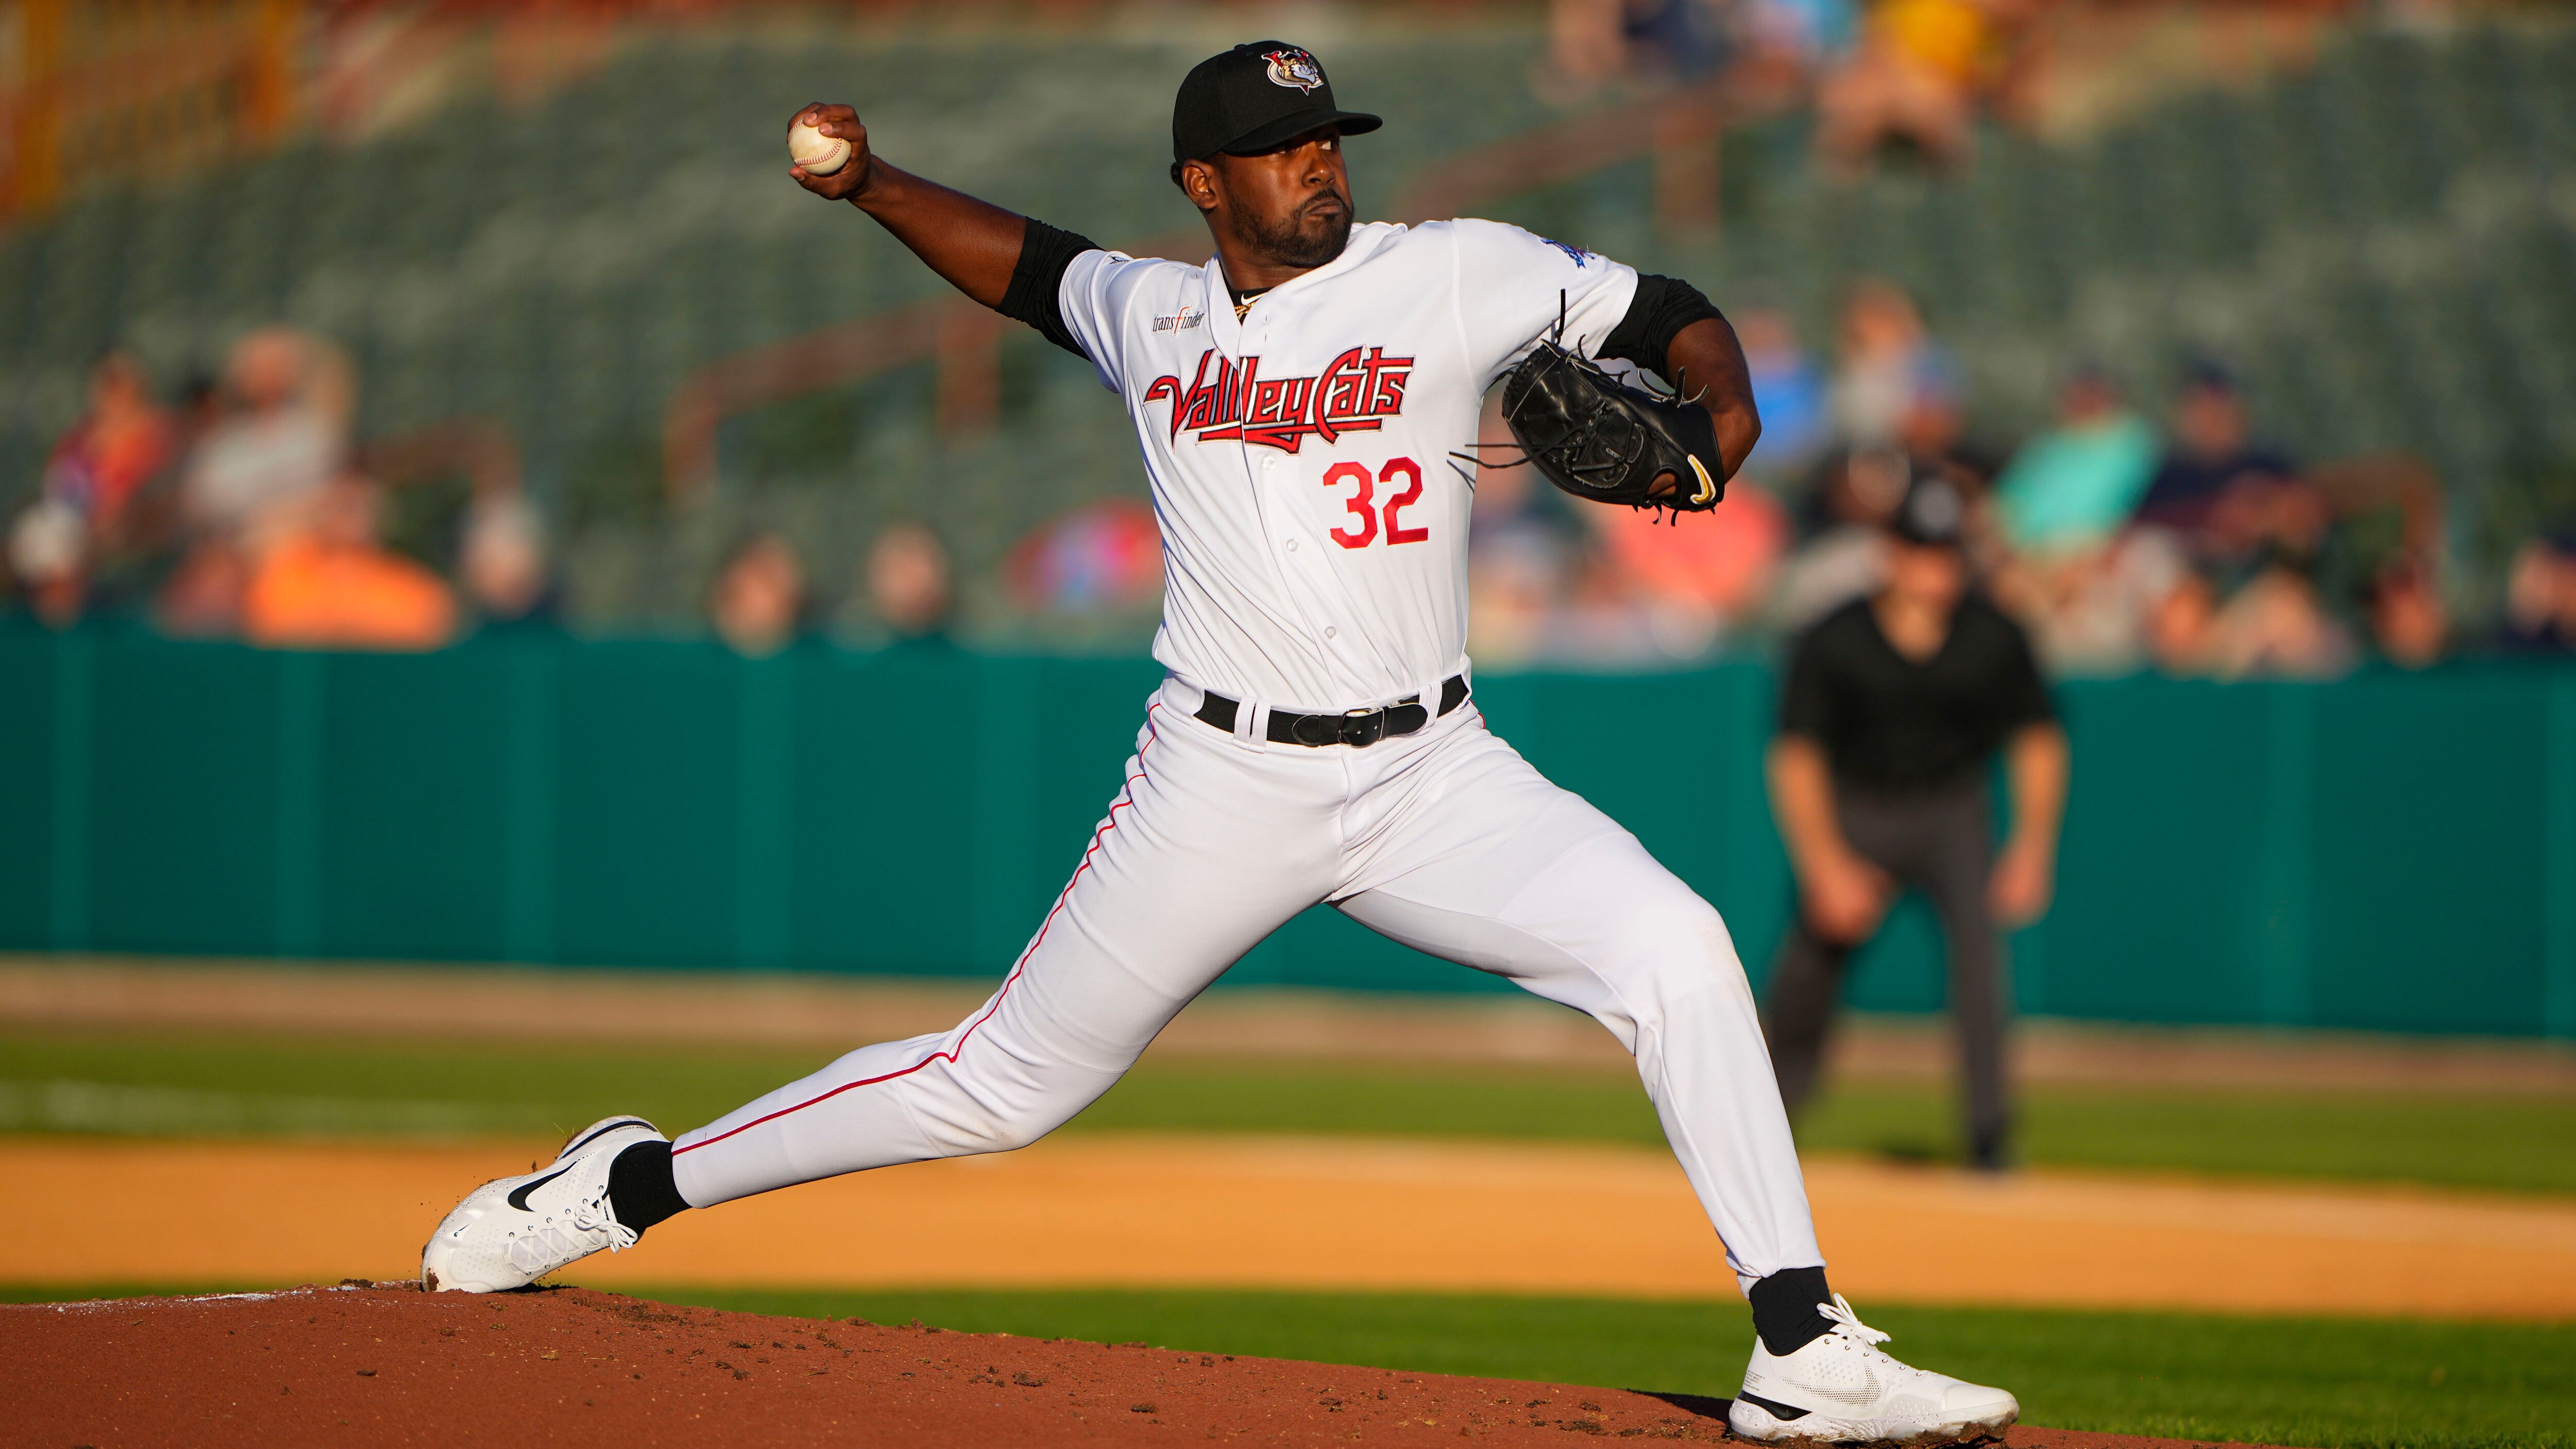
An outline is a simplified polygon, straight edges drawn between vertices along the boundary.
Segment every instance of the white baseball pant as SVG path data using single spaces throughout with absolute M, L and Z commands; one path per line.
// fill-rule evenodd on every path
M 1233 735 L 1193 718 L 1201 693 L 1175 678 L 1156 694 L 1120 791 L 1063 893 L 995 995 L 952 1031 L 864 1047 L 675 1141 L 672 1164 L 679 1193 L 696 1207 L 866 1168 L 1021 1148 L 1065 1123 L 1120 1078 L 1165 1024 L 1271 930 L 1320 900 L 1407 946 L 1489 972 L 1597 1018 L 1633 1055 L 1667 1137 L 1744 1287 L 1779 1269 L 1822 1265 L 1797 1160 L 1746 978 L 1720 915 L 1591 804 L 1549 782 L 1486 727 L 1471 703 L 1415 733 L 1363 748 L 1271 745 L 1259 737 L 1261 710 L 1245 705 Z

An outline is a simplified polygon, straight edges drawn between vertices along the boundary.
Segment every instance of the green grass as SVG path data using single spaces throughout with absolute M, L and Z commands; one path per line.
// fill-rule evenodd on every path
M 706 1121 L 829 1060 L 828 1052 L 275 1037 L 29 1033 L 0 1033 L 0 1131 L 81 1131 L 175 1135 L 567 1132 L 610 1112 L 637 1111 L 673 1129 Z M 2026 1103 L 2023 1155 L 2035 1164 L 2435 1184 L 2547 1193 L 2576 1193 L 2576 1099 L 2380 1093 L 2038 1088 Z M 1067 1130 L 1279 1131 L 1661 1143 L 1660 1131 L 1639 1087 L 1625 1075 L 1467 1067 L 1405 1070 L 1353 1065 L 1160 1063 L 1148 1061 Z M 1934 1088 L 1869 1083 L 1840 1089 L 1802 1124 L 1802 1144 L 1810 1148 L 1945 1157 L 1956 1140 L 1948 1094 Z
M 2320 1446 L 2576 1446 L 2576 1327 L 2130 1313 L 1862 1306 L 1866 1321 L 1897 1336 L 1890 1348 L 1915 1362 L 2015 1390 L 2031 1423 L 2102 1431 Z M 793 1292 L 681 1290 L 640 1295 L 768 1314 L 928 1322 L 953 1329 L 1094 1340 L 1715 1396 L 1732 1392 L 1751 1330 L 1740 1303 L 1204 1291 L 912 1291 Z M 133 1294 L 135 1288 L 1 1292 L 20 1301 Z

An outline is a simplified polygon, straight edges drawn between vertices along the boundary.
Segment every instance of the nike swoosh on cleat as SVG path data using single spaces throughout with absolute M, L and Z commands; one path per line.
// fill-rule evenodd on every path
M 528 1202 L 529 1195 L 536 1189 L 570 1171 L 571 1167 L 566 1167 L 523 1184 L 506 1195 L 506 1200 L 510 1207 L 523 1212 L 533 1212 Z
M 629 1117 L 611 1121 L 567 1144 L 558 1154 L 558 1161 L 608 1133 L 629 1125 L 646 1126 L 649 1130 L 650 1124 L 639 1118 Z
M 1857 1407 L 1867 1407 L 1878 1402 L 1886 1391 L 1875 1375 L 1864 1371 L 1862 1385 L 1856 1388 L 1819 1385 L 1804 1385 L 1803 1391 Z
M 1792 1421 L 1806 1416 L 1811 1411 L 1765 1398 L 1747 1391 L 1739 1391 L 1739 1398 L 1764 1410 L 1778 1421 Z

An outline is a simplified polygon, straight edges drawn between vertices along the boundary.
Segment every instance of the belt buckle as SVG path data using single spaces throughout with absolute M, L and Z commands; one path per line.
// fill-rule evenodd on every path
M 1380 709 L 1356 709 L 1345 712 L 1341 719 L 1341 739 L 1352 746 L 1363 748 L 1374 744 L 1384 737 L 1387 711 Z

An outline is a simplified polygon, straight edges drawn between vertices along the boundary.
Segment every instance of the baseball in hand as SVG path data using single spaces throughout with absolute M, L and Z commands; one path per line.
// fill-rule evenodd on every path
M 815 126 L 800 118 L 792 125 L 788 135 L 788 143 L 793 161 L 811 175 L 826 176 L 834 174 L 847 164 L 853 152 L 852 144 L 844 138 L 825 135 Z

